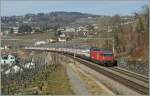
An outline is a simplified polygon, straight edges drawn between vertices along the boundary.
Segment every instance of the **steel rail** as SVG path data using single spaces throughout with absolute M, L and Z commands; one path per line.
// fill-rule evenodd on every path
M 119 68 L 115 67 L 117 68 L 109 68 L 112 70 L 126 75 L 137 79 L 143 82 L 148 83 L 149 83 L 149 78 L 146 77 L 132 72 Z

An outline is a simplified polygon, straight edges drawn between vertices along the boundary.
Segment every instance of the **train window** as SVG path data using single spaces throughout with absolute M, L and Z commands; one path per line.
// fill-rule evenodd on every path
M 104 54 L 105 57 L 112 57 L 112 54 Z

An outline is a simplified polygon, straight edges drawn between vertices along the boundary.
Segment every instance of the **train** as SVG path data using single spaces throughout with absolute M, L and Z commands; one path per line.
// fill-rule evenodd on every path
M 117 61 L 114 56 L 113 51 L 111 49 L 103 48 L 91 48 L 90 51 L 90 58 L 92 61 L 97 63 L 98 64 L 105 66 L 117 66 Z
M 68 54 L 74 55 L 75 53 L 76 57 L 77 57 L 90 61 L 91 61 L 99 65 L 101 65 L 107 67 L 117 66 L 117 61 L 114 55 L 112 50 L 110 49 L 105 48 L 101 48 L 91 47 L 93 48 L 83 49 L 72 49 L 66 50 L 64 51 Z
M 25 48 L 28 49 L 40 50 L 55 51 L 60 52 L 71 55 L 75 55 L 75 56 L 86 60 L 91 61 L 99 65 L 105 66 L 108 67 L 117 66 L 117 60 L 115 59 L 113 51 L 111 49 L 103 48 L 99 48 L 93 47 L 80 49 L 76 48 L 38 48 L 32 47 L 34 48 Z

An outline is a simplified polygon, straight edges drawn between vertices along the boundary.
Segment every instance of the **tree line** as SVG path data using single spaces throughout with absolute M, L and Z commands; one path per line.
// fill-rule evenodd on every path
M 113 27 L 114 36 L 115 42 L 115 49 L 117 54 L 123 53 L 127 54 L 131 54 L 135 52 L 137 52 L 141 50 L 142 51 L 148 51 L 148 47 L 149 31 L 149 8 L 148 6 L 144 6 L 141 10 L 142 11 L 136 12 L 134 14 L 134 20 L 135 18 L 134 22 L 128 23 L 130 24 L 121 25 L 120 19 L 121 20 L 119 15 L 114 16 L 113 19 L 113 24 L 117 26 Z M 144 54 L 146 53 L 142 53 L 140 54 Z

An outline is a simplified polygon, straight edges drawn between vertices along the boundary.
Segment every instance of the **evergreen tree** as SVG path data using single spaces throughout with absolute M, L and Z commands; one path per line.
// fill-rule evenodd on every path
M 20 34 L 21 33 L 31 33 L 32 29 L 31 26 L 27 25 L 21 25 L 18 30 Z

